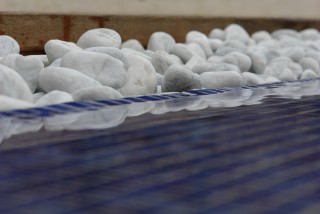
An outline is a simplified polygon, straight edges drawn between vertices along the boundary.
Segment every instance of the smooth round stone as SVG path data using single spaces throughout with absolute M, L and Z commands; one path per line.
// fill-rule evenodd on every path
M 124 87 L 120 89 L 121 94 L 125 96 L 136 95 L 145 95 L 155 93 L 157 89 L 157 80 L 156 71 L 152 63 L 140 56 L 131 54 L 127 56 L 129 64 L 130 65 L 128 71 L 128 80 Z
M 166 73 L 165 72 L 171 65 L 176 64 L 177 64 L 171 57 L 167 52 L 163 51 L 156 51 L 153 56 L 151 61 L 157 73 L 162 74 Z
M 292 74 L 297 78 L 300 77 L 303 71 L 302 67 L 298 64 L 297 63 L 293 63 L 290 59 L 286 59 L 284 56 L 283 58 L 279 57 L 268 65 L 265 70 L 265 74 L 268 75 L 275 77 L 281 80 L 280 77 L 280 72 L 281 74 L 283 70 L 288 69 L 289 69 Z
M 302 66 L 303 70 L 311 70 L 317 72 L 317 73 L 320 72 L 319 63 L 317 61 L 310 57 L 304 57 L 306 58 L 302 58 L 299 62 L 300 65 Z
M 246 84 L 247 85 L 260 85 L 265 83 L 264 79 L 257 75 L 253 73 L 248 72 L 244 72 L 240 75 L 242 75 L 243 80 Z
M 34 93 L 33 96 L 33 103 L 36 103 L 40 98 L 46 94 L 47 93 L 41 92 L 36 92 L 38 93 Z
M 155 51 L 162 50 L 168 52 L 170 52 L 171 48 L 176 44 L 175 40 L 170 34 L 163 32 L 154 32 L 150 37 L 148 42 L 147 49 L 150 50 Z
M 309 40 L 313 41 L 318 40 L 320 39 L 320 33 L 317 29 L 311 28 L 303 30 L 300 33 L 302 39 L 305 40 Z
M 279 40 L 285 38 L 300 38 L 300 37 L 299 33 L 295 30 L 291 29 L 281 29 L 273 31 L 271 35 L 272 35 L 272 37 Z
M 201 84 L 199 75 L 196 74 L 182 65 L 173 65 L 165 72 L 164 77 L 162 88 L 163 93 L 164 92 L 180 92 L 189 90 L 194 89 L 201 88 Z
M 50 40 L 45 44 L 44 49 L 47 56 L 50 64 L 54 61 L 59 58 L 61 58 L 67 53 L 74 50 L 79 50 L 79 51 L 83 50 L 74 43 L 64 41 L 56 39 L 57 40 Z
M 206 60 L 206 55 L 202 47 L 197 43 L 190 43 L 186 45 L 198 56 L 205 60 Z
M 0 65 L 0 95 L 3 95 L 18 99 L 32 103 L 33 99 L 33 97 L 30 89 L 28 85 L 25 81 L 17 72 L 6 66 L 2 65 Z
M 209 63 L 214 64 L 223 63 L 223 56 L 214 55 L 210 57 L 207 61 Z
M 36 107 L 32 103 L 17 99 L 8 96 L 2 95 L 0 95 L 0 111 L 3 111 L 17 109 L 23 109 Z
M 72 96 L 68 93 L 61 91 L 55 90 L 48 93 L 43 96 L 36 102 L 35 101 L 35 105 L 40 107 L 41 106 L 46 106 L 55 104 L 59 104 L 68 102 L 72 102 L 73 100 Z
M 135 50 L 127 48 L 125 48 L 121 49 L 121 50 L 123 54 L 124 52 L 125 56 L 132 55 L 136 55 L 142 57 L 151 62 L 152 57 L 150 56 L 144 52 L 135 51 Z
M 11 37 L 6 35 L 0 35 L 0 57 L 3 57 L 9 54 L 19 54 L 20 50 L 20 47 L 17 41 Z
M 227 87 L 234 87 L 241 86 L 242 84 L 242 77 L 238 72 L 234 71 L 219 71 L 217 72 L 206 72 L 201 74 L 200 77 L 202 85 L 202 87 L 210 89 L 220 88 Z
M 193 66 L 192 70 L 194 73 L 201 74 L 205 72 L 209 72 L 214 71 L 213 65 L 210 63 L 205 63 L 207 62 L 199 64 L 198 64 L 194 66 Z
M 213 55 L 213 51 L 212 51 L 208 37 L 204 34 L 198 31 L 191 31 L 187 33 L 186 38 L 186 43 L 196 43 L 200 45 L 205 53 L 206 57 L 207 58 L 208 58 Z
M 263 41 L 272 39 L 272 38 L 269 32 L 265 31 L 258 31 L 254 33 L 253 33 L 251 37 L 253 39 L 257 42 L 255 43 L 259 43 Z
M 225 31 L 226 35 L 226 41 L 235 40 L 240 41 L 246 44 L 250 37 L 249 35 L 243 27 L 237 24 L 230 24 L 230 25 L 226 27 Z
M 222 41 L 224 41 L 226 36 L 225 31 L 219 28 L 214 28 L 216 29 L 212 29 L 210 32 L 208 37 L 211 39 L 218 39 Z
M 187 45 L 180 43 L 176 43 L 171 49 L 170 54 L 173 54 L 177 56 L 185 63 L 187 63 L 195 54 Z
M 44 66 L 40 59 L 36 58 L 32 56 L 24 56 L 17 54 L 10 54 L 0 59 L 0 63 L 12 69 L 22 76 L 22 78 L 26 81 L 32 93 L 36 90 L 38 83 L 38 79 L 40 71 L 44 68 Z
M 294 47 L 292 48 L 288 48 L 284 49 L 283 54 L 283 55 L 288 57 L 292 59 L 294 62 L 298 62 L 305 56 L 305 52 L 303 48 L 301 47 Z
M 247 51 L 247 54 L 250 58 L 252 62 L 252 65 L 250 71 L 257 74 L 261 74 L 264 73 L 267 63 L 267 58 L 262 51 L 254 50 Z
M 97 81 L 85 75 L 78 71 L 72 69 L 59 67 L 54 67 L 50 66 L 45 68 L 40 72 L 39 79 L 39 84 L 40 88 L 44 90 L 46 92 L 50 92 L 56 90 L 62 91 L 66 92 L 70 94 L 75 91 L 84 88 L 90 87 L 101 86 L 101 84 Z
M 193 67 L 199 64 L 202 64 L 206 62 L 205 60 L 197 55 L 194 56 L 185 64 L 186 68 L 190 69 L 191 71 L 193 68 Z
M 271 62 L 277 58 L 281 56 L 281 54 L 277 51 L 269 50 L 265 52 L 265 55 L 267 59 L 267 64 Z
M 96 100 L 114 99 L 118 99 L 123 97 L 120 92 L 110 87 L 106 86 L 99 86 L 95 87 L 90 87 L 81 89 L 76 91 L 71 94 L 74 100 L 77 101 Z
M 279 80 L 284 81 L 292 81 L 297 80 L 296 74 L 295 76 L 294 73 L 288 68 L 284 68 L 286 69 L 282 70 L 278 76 Z
M 229 40 L 225 42 L 224 45 L 225 48 L 229 48 L 237 50 L 242 51 L 247 49 L 247 47 L 243 42 L 236 40 Z
M 152 56 L 153 56 L 155 52 L 150 50 L 146 50 L 141 53 L 143 53 L 148 56 L 152 58 Z
M 122 43 L 121 48 L 121 49 L 125 48 L 134 49 L 132 50 L 143 52 L 145 50 L 143 46 L 138 40 L 134 39 L 130 39 Z
M 38 59 L 43 63 L 44 67 L 46 67 L 50 65 L 47 55 L 29 55 L 31 58 L 31 56 L 37 58 Z
M 306 53 L 305 57 L 309 57 L 312 58 L 318 62 L 320 62 L 320 52 L 312 50 L 308 50 Z
M 300 79 L 312 79 L 320 77 L 313 71 L 308 69 L 309 70 L 305 70 L 302 74 Z
M 61 61 L 61 67 L 70 68 L 78 71 L 98 81 L 103 85 L 118 89 L 124 86 L 128 79 L 127 72 L 125 66 L 123 62 L 107 54 L 104 54 L 86 51 L 71 51 L 64 56 Z
M 88 31 L 83 34 L 82 34 L 77 43 L 78 46 L 84 49 L 92 47 L 113 47 L 118 48 L 121 46 L 122 40 L 120 34 L 115 31 L 110 29 L 102 28 L 96 28 L 98 29 L 93 29 Z
M 223 41 L 222 41 L 218 39 L 209 39 L 209 43 L 212 50 L 214 52 L 220 48 L 224 45 Z
M 216 64 L 211 64 L 213 65 L 212 69 L 214 69 L 211 71 L 235 71 L 239 73 L 241 73 L 240 69 L 236 66 L 232 64 L 226 63 L 218 63 Z
M 60 58 L 56 59 L 56 60 L 52 62 L 50 66 L 55 67 L 61 67 L 61 64 L 62 58 Z
M 252 65 L 252 62 L 250 57 L 240 52 L 231 52 L 224 56 L 223 62 L 235 65 L 243 72 L 249 71 Z
M 184 64 L 180 57 L 177 56 L 173 54 L 170 54 L 171 59 L 177 64 L 182 64 L 180 65 Z
M 126 69 L 128 69 L 128 63 L 127 58 L 123 52 L 120 49 L 112 47 L 90 47 L 92 48 L 88 48 L 84 50 L 94 52 L 105 54 L 107 54 L 123 62 L 125 66 Z
M 280 80 L 274 77 L 270 76 L 266 76 L 264 79 L 265 83 L 267 84 L 271 83 L 282 82 Z

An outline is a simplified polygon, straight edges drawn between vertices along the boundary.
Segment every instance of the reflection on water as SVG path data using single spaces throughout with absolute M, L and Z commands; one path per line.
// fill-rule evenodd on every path
M 20 119 L 12 117 L 8 117 L 0 118 L 0 142 L 14 135 L 32 132 L 36 132 L 42 129 L 49 131 L 75 130 L 96 129 L 105 129 L 118 126 L 124 122 L 127 117 L 135 117 L 146 113 L 157 114 L 164 114 L 168 112 L 175 112 L 183 110 L 194 111 L 207 108 L 228 107 L 236 107 L 244 105 L 253 105 L 262 103 L 264 99 L 271 96 L 280 98 L 299 99 L 305 96 L 320 95 L 320 89 L 319 84 L 320 80 L 314 80 L 314 81 L 286 83 L 279 86 L 269 86 L 259 87 L 252 89 L 233 90 L 211 95 L 195 96 L 157 101 L 136 103 L 114 106 L 108 106 L 95 110 L 71 113 L 43 118 L 27 119 Z

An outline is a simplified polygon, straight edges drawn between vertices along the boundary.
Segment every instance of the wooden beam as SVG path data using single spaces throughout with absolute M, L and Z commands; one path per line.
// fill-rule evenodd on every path
M 103 27 L 113 29 L 121 34 L 123 41 L 134 38 L 139 40 L 144 45 L 146 45 L 151 34 L 156 31 L 164 31 L 169 33 L 175 38 L 177 42 L 184 42 L 186 33 L 192 30 L 197 30 L 207 34 L 214 28 L 223 28 L 232 23 L 237 23 L 241 25 L 250 33 L 260 30 L 264 30 L 271 31 L 282 28 L 288 28 L 300 30 L 310 27 L 320 29 L 320 22 L 316 20 L 275 19 L 253 18 L 223 18 L 189 17 L 173 17 L 151 16 L 87 16 L 51 15 L 27 14 L 0 14 L 0 33 L 14 37 L 20 43 L 22 53 L 39 52 L 43 51 L 43 47 L 46 42 L 51 39 L 60 39 L 62 40 L 76 42 L 82 33 L 90 29 Z

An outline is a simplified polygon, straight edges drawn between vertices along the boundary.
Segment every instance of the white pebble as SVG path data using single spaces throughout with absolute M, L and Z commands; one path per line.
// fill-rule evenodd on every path
M 231 52 L 224 56 L 223 62 L 235 65 L 243 72 L 249 71 L 252 65 L 252 62 L 250 57 L 240 52 Z
M 213 51 L 212 51 L 208 37 L 204 34 L 198 31 L 191 31 L 187 33 L 186 38 L 186 42 L 189 43 L 198 43 L 203 49 L 205 53 L 206 57 L 207 58 L 208 58 L 213 55 Z
M 142 57 L 135 55 L 132 54 L 127 56 L 129 64 L 128 76 L 128 80 L 124 87 L 120 89 L 121 94 L 126 95 L 124 96 L 135 95 L 145 95 L 155 93 L 157 89 L 157 80 L 156 71 L 152 63 Z
M 309 57 L 304 57 L 306 58 L 302 58 L 299 62 L 300 65 L 302 66 L 303 70 L 310 70 L 314 71 L 318 73 L 320 73 L 319 63 L 315 60 L 314 59 Z
M 173 65 L 165 72 L 164 77 L 162 89 L 163 92 L 180 92 L 198 88 L 201 88 L 201 84 L 199 75 L 196 74 L 182 65 Z
M 38 59 L 43 63 L 44 67 L 46 67 L 50 65 L 47 55 L 29 55 L 31 58 L 31 56 L 37 58 Z
M 83 50 L 74 43 L 60 40 L 55 39 L 57 40 L 50 40 L 45 44 L 44 49 L 48 58 L 50 64 L 56 60 L 56 59 L 61 58 L 67 53 L 73 50 Z
M 289 38 L 300 38 L 300 37 L 299 33 L 295 30 L 291 29 L 281 29 L 273 31 L 271 35 L 272 35 L 273 38 L 280 40 L 280 39 Z
M 234 71 L 218 71 L 214 72 L 206 72 L 201 74 L 200 77 L 202 85 L 202 87 L 210 89 L 220 88 L 227 87 L 234 87 L 241 86 L 242 84 L 242 79 L 241 75 L 238 72 Z
M 253 73 L 260 74 L 264 73 L 267 63 L 267 58 L 263 52 L 258 50 L 250 50 L 246 52 L 249 57 L 251 58 L 252 64 L 251 70 Z
M 255 43 L 259 43 L 263 41 L 272 39 L 272 38 L 269 32 L 265 31 L 256 31 L 258 32 L 253 33 L 251 37 L 257 42 Z
M 176 63 L 168 53 L 164 51 L 160 50 L 161 51 L 156 51 L 154 55 L 153 56 L 151 61 L 153 65 L 156 70 L 156 72 L 160 74 L 164 74 L 165 72 L 171 65 L 176 64 Z
M 169 53 L 173 54 L 177 56 L 185 63 L 187 63 L 195 54 L 187 45 L 180 43 L 176 43 L 171 49 Z
M 297 78 L 289 68 L 284 68 L 286 69 L 282 70 L 278 76 L 279 80 L 284 81 L 290 81 L 297 80 Z
M 209 39 L 209 43 L 212 50 L 214 52 L 220 48 L 224 45 L 223 41 L 222 41 L 218 39 Z
M 101 84 L 97 81 L 85 75 L 78 71 L 71 69 L 68 68 L 54 67 L 49 66 L 45 68 L 40 72 L 39 80 L 39 84 L 40 88 L 44 90 L 46 92 L 50 92 L 56 90 L 63 91 L 71 94 L 73 92 L 80 89 L 88 87 L 101 86 Z
M 1 103 L 0 107 L 0 111 L 3 111 L 17 109 L 23 109 L 35 107 L 32 103 L 24 101 L 10 97 L 4 95 L 0 95 L 0 103 Z
M 218 39 L 222 41 L 224 41 L 226 36 L 225 33 L 225 31 L 219 28 L 214 28 L 216 29 L 212 29 L 209 34 L 209 38 L 212 39 Z
M 0 65 L 0 95 L 3 95 L 18 99 L 29 102 L 33 102 L 33 97 L 30 89 L 24 79 L 16 72 L 10 68 L 6 66 L 2 65 Z
M 107 54 L 103 54 L 94 52 L 84 51 L 71 51 L 64 56 L 61 61 L 61 67 L 73 69 L 78 71 L 98 81 L 103 85 L 118 89 L 125 85 L 128 79 L 127 74 L 124 63 L 117 59 Z
M 34 93 L 33 96 L 33 103 L 36 103 L 40 98 L 46 94 L 47 93 L 41 92 L 36 92 L 38 93 Z
M 136 55 L 142 57 L 151 62 L 152 57 L 147 54 L 145 53 L 147 52 L 142 52 L 136 51 L 132 49 L 126 48 L 125 48 L 121 49 L 121 50 L 123 54 L 124 52 L 125 56 L 132 55 Z
M 17 41 L 11 37 L 6 35 L 0 35 L 0 57 L 3 57 L 9 54 L 19 54 L 20 50 L 20 47 Z
M 134 49 L 132 50 L 143 52 L 145 50 L 143 46 L 138 40 L 134 39 L 130 39 L 122 43 L 121 48 L 121 49 L 125 48 Z
M 128 69 L 128 63 L 127 59 L 125 55 L 120 49 L 112 47 L 90 47 L 92 48 L 88 48 L 84 50 L 94 52 L 100 53 L 107 54 L 123 62 L 125 66 L 126 69 Z
M 214 64 L 223 63 L 223 56 L 214 55 L 210 57 L 207 61 L 209 63 Z
M 56 60 L 52 62 L 50 66 L 55 67 L 61 67 L 61 64 L 62 58 L 60 58 L 56 59 Z
M 212 66 L 213 64 L 212 68 L 213 70 L 211 71 L 235 71 L 239 73 L 241 72 L 239 68 L 236 66 L 232 64 L 226 63 L 220 63 L 214 64 L 213 62 Z
M 317 29 L 311 28 L 303 30 L 300 33 L 302 39 L 305 40 L 309 40 L 313 41 L 318 40 L 320 39 L 320 33 Z
M 242 75 L 243 81 L 244 81 L 246 85 L 260 85 L 265 83 L 264 79 L 257 75 L 253 73 L 248 72 L 244 72 L 240 75 Z
M 44 66 L 40 59 L 36 58 L 32 56 L 24 56 L 17 54 L 10 54 L 0 59 L 0 63 L 12 69 L 22 76 L 22 78 L 26 81 L 32 93 L 36 90 L 38 83 L 38 79 L 40 71 L 44 68 Z
M 186 68 L 187 68 L 191 70 L 193 69 L 193 67 L 199 64 L 202 64 L 206 62 L 205 60 L 197 55 L 195 55 L 185 64 Z
M 237 24 L 229 24 L 231 25 L 227 26 L 225 30 L 226 34 L 226 41 L 235 40 L 241 41 L 242 42 L 246 44 L 250 37 L 249 35 L 243 27 Z
M 168 52 L 170 52 L 171 49 L 175 44 L 176 43 L 174 38 L 169 34 L 164 32 L 154 32 L 149 39 L 147 49 L 156 52 L 154 51 L 162 50 Z
M 287 48 L 283 50 L 283 55 L 288 57 L 292 59 L 294 62 L 298 62 L 305 56 L 305 52 L 303 48 L 301 47 L 290 47 L 292 48 Z
M 205 60 L 206 59 L 206 55 L 202 47 L 197 43 L 190 43 L 186 45 L 198 56 Z
M 92 47 L 114 47 L 119 48 L 121 45 L 122 40 L 120 35 L 115 31 L 110 29 L 102 28 L 96 28 L 98 29 L 93 29 L 88 31 L 83 34 L 82 34 L 77 43 L 78 46 L 84 49 Z
M 72 96 L 68 93 L 62 91 L 54 90 L 41 97 L 36 103 L 35 101 L 35 105 L 39 107 L 44 106 L 69 102 L 72 102 L 73 100 Z
M 74 100 L 77 101 L 95 100 L 114 99 L 118 99 L 123 97 L 120 92 L 110 87 L 106 86 L 99 86 L 95 87 L 90 87 L 81 89 L 76 91 L 71 94 Z
M 194 66 L 193 66 L 192 70 L 194 73 L 201 74 L 205 72 L 215 71 L 214 70 L 213 65 L 210 63 L 205 63 L 207 62 L 199 64 L 198 64 Z
M 312 79 L 320 77 L 313 71 L 311 70 L 305 70 L 302 74 L 300 79 Z

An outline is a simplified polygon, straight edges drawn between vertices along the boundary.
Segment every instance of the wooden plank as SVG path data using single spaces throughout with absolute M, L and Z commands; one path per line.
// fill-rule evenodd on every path
M 13 37 L 18 41 L 21 46 L 22 53 L 39 52 L 43 51 L 43 47 L 46 42 L 51 39 L 58 39 L 76 42 L 82 33 L 90 29 L 95 28 L 104 27 L 113 29 L 119 32 L 122 37 L 123 41 L 133 38 L 141 41 L 143 45 L 146 45 L 151 34 L 156 31 L 164 31 L 170 33 L 179 42 L 184 42 L 186 33 L 192 30 L 197 30 L 208 34 L 212 28 L 223 28 L 232 23 L 237 23 L 243 26 L 250 33 L 260 30 L 264 30 L 271 31 L 282 28 L 289 28 L 299 30 L 312 27 L 320 30 L 320 24 L 319 20 L 271 19 L 235 18 L 219 18 L 197 17 L 180 17 L 134 16 L 79 16 L 57 15 L 21 14 L 0 14 L 0 34 L 5 34 Z

